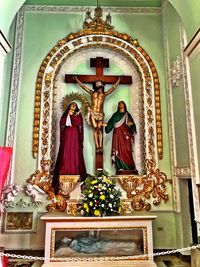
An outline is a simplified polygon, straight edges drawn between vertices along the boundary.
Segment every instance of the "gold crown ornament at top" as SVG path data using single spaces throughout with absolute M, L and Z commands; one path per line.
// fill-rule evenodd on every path
M 102 8 L 98 5 L 98 1 L 97 3 L 97 7 L 96 7 L 94 12 L 94 16 L 92 19 L 91 12 L 92 11 L 88 10 L 86 12 L 85 19 L 83 24 L 83 28 L 86 29 L 94 31 L 103 31 L 101 32 L 110 31 L 114 29 L 114 28 L 115 27 L 111 26 L 111 17 L 110 13 L 106 15 L 106 19 L 104 21 L 103 18 L 103 12 Z

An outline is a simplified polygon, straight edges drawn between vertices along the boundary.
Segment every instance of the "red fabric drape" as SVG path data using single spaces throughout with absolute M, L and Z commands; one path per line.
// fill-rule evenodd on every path
M 8 258 L 5 256 L 3 256 L 1 260 L 0 258 L 0 267 L 4 267 L 8 266 Z
M 10 147 L 0 147 L 0 196 L 1 196 L 2 191 L 7 175 L 9 168 L 10 161 L 12 153 L 12 148 Z

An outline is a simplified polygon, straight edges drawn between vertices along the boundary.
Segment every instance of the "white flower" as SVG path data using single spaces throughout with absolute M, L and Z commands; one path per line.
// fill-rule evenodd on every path
M 104 207 L 106 205 L 103 204 L 100 206 Z
M 111 209 L 112 207 L 112 203 L 109 203 L 108 205 Z
M 110 198 L 113 199 L 115 197 L 111 194 L 110 193 Z
M 93 197 L 93 193 L 91 193 L 87 196 L 91 198 Z

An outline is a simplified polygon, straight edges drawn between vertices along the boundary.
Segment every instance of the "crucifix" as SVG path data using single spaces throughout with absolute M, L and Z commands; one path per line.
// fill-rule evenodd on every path
M 89 118 L 88 122 L 91 124 L 94 129 L 94 137 L 96 154 L 95 159 L 95 169 L 103 169 L 103 127 L 105 124 L 103 121 L 104 116 L 103 113 L 103 108 L 105 97 L 113 92 L 119 84 L 132 84 L 132 76 L 104 75 L 103 70 L 109 67 L 109 59 L 108 59 L 102 57 L 90 58 L 90 67 L 96 67 L 96 75 L 87 75 L 65 74 L 65 83 L 76 83 L 85 91 L 91 95 L 91 106 L 88 111 Z M 111 88 L 104 92 L 104 84 L 113 84 Z M 85 85 L 85 83 L 93 84 L 93 91 Z

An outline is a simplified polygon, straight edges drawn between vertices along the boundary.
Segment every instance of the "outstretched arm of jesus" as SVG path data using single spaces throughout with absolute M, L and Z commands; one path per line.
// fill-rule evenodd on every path
M 120 82 L 123 78 L 123 76 L 120 76 L 116 83 L 108 90 L 105 92 L 105 96 L 106 96 L 112 93 L 117 87 Z
M 92 94 L 92 90 L 91 90 L 86 86 L 75 76 L 73 76 L 73 78 L 83 90 L 85 90 L 87 93 Z

